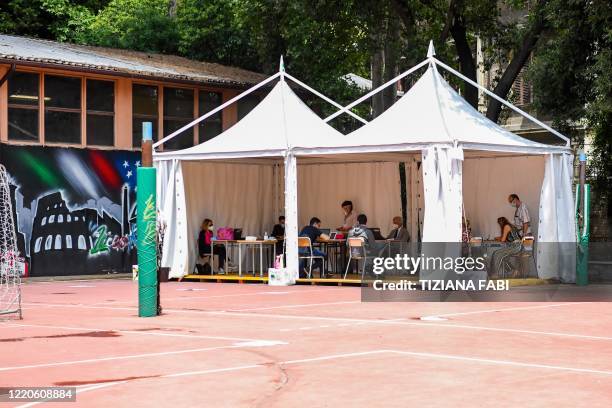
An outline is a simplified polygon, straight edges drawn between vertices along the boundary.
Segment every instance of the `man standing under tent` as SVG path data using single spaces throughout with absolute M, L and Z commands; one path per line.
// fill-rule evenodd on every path
M 514 220 L 514 224 L 520 232 L 522 238 L 523 237 L 533 234 L 530 227 L 530 217 L 528 209 L 525 203 L 521 202 L 521 201 L 517 194 L 509 194 L 508 201 L 511 206 L 515 208 Z

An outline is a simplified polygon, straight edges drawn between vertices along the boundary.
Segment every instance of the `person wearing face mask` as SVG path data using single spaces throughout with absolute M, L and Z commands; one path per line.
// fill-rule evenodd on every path
M 394 216 L 393 221 L 394 227 L 387 236 L 386 239 L 401 242 L 410 242 L 410 236 L 408 230 L 404 226 L 402 217 L 398 216 Z
M 353 209 L 353 205 L 352 201 L 346 200 L 342 202 L 341 206 L 344 213 L 344 218 L 343 225 L 337 228 L 338 231 L 343 232 L 348 232 L 354 227 L 358 225 L 357 218 L 357 212 Z
M 518 229 L 521 236 L 522 237 L 528 236 L 532 234 L 530 226 L 530 217 L 528 209 L 525 203 L 521 202 L 521 201 L 518 195 L 513 193 L 508 196 L 508 201 L 513 208 L 515 208 L 514 219 L 514 226 Z
M 200 257 L 206 256 L 210 256 L 211 252 L 211 244 L 214 234 L 214 225 L 212 219 L 205 219 L 202 224 L 198 239 L 198 246 Z M 224 273 L 224 270 L 226 258 L 226 250 L 224 245 L 215 245 L 214 248 L 214 252 L 213 256 L 218 254 L 219 260 L 219 269 L 218 273 Z

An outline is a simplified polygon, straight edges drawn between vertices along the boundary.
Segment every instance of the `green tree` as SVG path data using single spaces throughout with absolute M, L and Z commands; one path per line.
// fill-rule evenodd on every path
M 78 41 L 88 44 L 153 52 L 176 54 L 179 49 L 180 36 L 176 17 L 170 13 L 172 3 L 167 0 L 111 0 L 108 5 L 95 16 L 82 34 L 74 35 Z
M 260 70 L 257 51 L 251 45 L 250 34 L 245 28 L 239 14 L 241 2 L 234 0 L 219 0 L 215 1 L 201 0 L 182 0 L 176 9 L 177 25 L 180 40 L 178 49 L 181 54 L 195 59 L 218 62 L 227 65 L 238 66 L 249 69 Z
M 62 41 L 71 40 L 79 33 L 87 27 L 94 15 L 108 4 L 110 0 L 9 0 L 0 3 L 0 32 L 33 37 L 37 37 Z
M 538 111 L 551 116 L 557 126 L 566 131 L 570 131 L 578 123 L 584 123 L 590 130 L 594 151 L 591 173 L 593 180 L 600 191 L 609 193 L 612 179 L 612 101 L 612 4 L 606 0 L 595 0 L 587 2 L 571 0 L 553 0 L 545 10 L 551 26 L 551 31 L 537 54 L 529 71 L 529 77 L 534 85 L 534 101 Z

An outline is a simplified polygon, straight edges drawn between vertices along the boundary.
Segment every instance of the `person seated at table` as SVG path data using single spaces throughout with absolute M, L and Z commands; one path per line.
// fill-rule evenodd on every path
M 320 228 L 321 226 L 321 220 L 315 216 L 310 219 L 309 225 L 303 227 L 299 234 L 300 237 L 306 237 L 310 238 L 311 244 L 315 244 L 318 241 L 326 241 L 330 239 L 328 235 L 321 232 Z M 320 276 L 323 276 L 323 264 L 321 258 L 315 258 L 312 269 L 319 269 L 320 273 Z M 326 258 L 326 254 L 317 248 L 312 247 L 312 256 L 322 257 Z M 299 248 L 300 255 L 310 255 L 310 251 L 306 248 Z M 305 259 L 300 259 L 300 271 L 304 270 Z
M 406 228 L 403 224 L 403 219 L 399 216 L 394 216 L 393 221 L 394 227 L 387 236 L 386 239 L 395 241 L 404 242 L 410 242 L 410 234 Z
M 521 239 L 518 229 L 508 221 L 508 219 L 504 217 L 498 217 L 497 222 L 500 227 L 501 235 L 497 237 L 495 237 L 495 241 L 506 242 L 512 242 Z
M 278 219 L 278 224 L 275 224 L 272 230 L 272 236 L 277 239 L 275 246 L 275 251 L 277 255 L 282 253 L 283 249 L 285 234 L 285 217 L 281 215 Z
M 357 214 L 353 207 L 353 203 L 349 200 L 342 201 L 341 207 L 344 214 L 344 218 L 342 226 L 341 226 L 336 229 L 340 232 L 348 232 L 354 227 L 358 224 L 357 219 Z
M 359 214 L 357 218 L 357 225 L 349 231 L 349 238 L 358 237 L 363 238 L 365 244 L 366 252 L 369 256 L 378 256 L 385 247 L 385 243 L 378 243 L 375 238 L 373 233 L 367 226 L 367 216 L 364 214 Z
M 521 246 L 521 238 L 518 229 L 508 221 L 508 219 L 504 217 L 499 217 L 497 221 L 500 227 L 501 233 L 500 237 L 495 237 L 495 241 L 508 243 L 508 245 L 493 252 L 491 256 L 491 262 L 490 264 L 492 269 L 488 272 L 490 277 L 497 277 L 504 268 L 504 261 L 510 258 L 507 258 L 520 252 Z M 512 273 L 512 277 L 516 277 L 517 270 Z M 505 263 L 513 267 L 515 267 L 508 262 Z
M 198 239 L 198 248 L 200 257 L 211 256 L 211 246 L 214 230 L 214 225 L 212 220 L 207 218 L 202 223 Z M 226 258 L 226 249 L 224 245 L 215 245 L 213 256 L 218 254 L 219 260 L 219 269 L 218 273 L 224 273 L 224 270 Z M 211 259 L 211 267 L 212 269 L 213 259 Z

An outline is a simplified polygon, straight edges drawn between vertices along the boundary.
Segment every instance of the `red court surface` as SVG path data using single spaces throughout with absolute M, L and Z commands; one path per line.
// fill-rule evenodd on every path
M 171 282 L 162 284 L 163 316 L 151 318 L 137 318 L 137 283 L 125 279 L 28 283 L 23 286 L 24 319 L 0 322 L 0 386 L 77 386 L 77 403 L 0 403 L 0 406 L 101 407 L 391 407 L 475 407 L 612 407 L 612 303 L 360 303 L 360 288 L 307 286 L 271 287 L 264 285 Z

